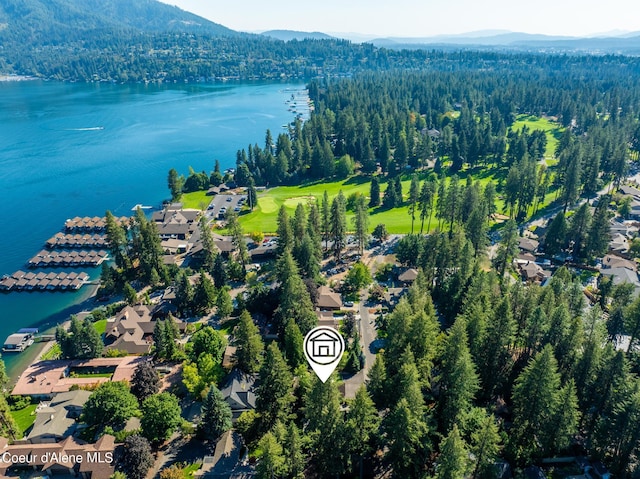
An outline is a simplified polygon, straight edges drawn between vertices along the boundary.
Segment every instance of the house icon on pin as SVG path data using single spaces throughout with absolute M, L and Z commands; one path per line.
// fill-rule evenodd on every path
M 312 354 L 314 358 L 332 358 L 336 356 L 336 347 L 339 342 L 339 339 L 323 331 L 316 336 L 310 339 L 312 346 Z

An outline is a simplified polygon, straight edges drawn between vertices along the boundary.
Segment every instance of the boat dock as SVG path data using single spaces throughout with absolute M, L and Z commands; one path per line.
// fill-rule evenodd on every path
M 108 241 L 106 235 L 102 234 L 68 234 L 58 233 L 46 241 L 46 247 L 53 249 L 56 248 L 108 248 Z
M 11 275 L 4 276 L 0 281 L 0 291 L 10 292 L 11 291 L 70 291 L 77 290 L 89 282 L 89 275 L 85 272 L 76 273 L 56 272 L 51 272 L 47 274 L 43 272 L 36 273 L 30 272 L 17 271 Z
M 108 258 L 108 254 L 106 250 L 76 251 L 54 251 L 42 250 L 27 262 L 30 268 L 57 267 L 62 267 L 71 266 L 69 267 L 85 266 L 96 267 L 100 265 Z
M 75 231 L 106 231 L 106 219 L 103 217 L 76 217 L 72 219 L 68 219 L 65 223 L 65 229 L 70 232 Z M 129 222 L 129 217 L 116 218 L 116 221 L 121 224 L 125 224 Z

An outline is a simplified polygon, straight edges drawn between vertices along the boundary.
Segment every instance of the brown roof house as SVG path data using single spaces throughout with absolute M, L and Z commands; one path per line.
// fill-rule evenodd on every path
M 403 272 L 398 276 L 398 280 L 402 282 L 403 283 L 408 284 L 412 283 L 417 279 L 418 275 L 418 271 L 414 268 L 409 268 Z
M 143 355 L 149 352 L 153 342 L 152 336 L 156 322 L 153 313 L 157 311 L 157 306 L 137 305 L 135 306 L 125 306 L 115 317 L 108 319 L 105 334 L 105 342 L 107 350 L 122 350 L 132 355 Z M 181 331 L 184 330 L 185 324 L 181 321 L 175 320 L 176 324 Z
M 318 294 L 317 307 L 321 310 L 337 310 L 341 308 L 343 304 L 341 298 L 339 294 L 333 291 L 327 286 L 320 286 L 318 289 Z
M 92 392 L 85 390 L 75 390 L 57 394 L 48 402 L 40 404 L 36 410 L 36 419 L 30 433 L 26 438 L 30 443 L 34 444 L 51 443 L 58 442 L 69 436 L 74 435 L 78 429 L 78 419 L 82 413 L 83 407 Z
M 75 476 L 87 479 L 108 479 L 114 472 L 114 461 L 115 437 L 105 434 L 94 444 L 89 444 L 70 436 L 57 443 L 29 444 L 31 443 L 9 445 L 7 439 L 0 437 L 0 455 L 3 459 L 0 463 L 0 476 L 17 475 L 21 470 L 30 469 L 35 473 L 42 473 L 53 477 L 60 476 Z

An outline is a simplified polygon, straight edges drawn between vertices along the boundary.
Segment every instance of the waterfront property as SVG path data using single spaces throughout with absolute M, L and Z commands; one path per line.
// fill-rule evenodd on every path
M 108 248 L 108 241 L 106 235 L 97 233 L 91 234 L 70 234 L 58 233 L 46 241 L 46 246 L 49 248 Z
M 86 251 L 54 251 L 42 250 L 28 261 L 28 266 L 31 268 L 56 267 L 69 267 L 83 266 L 96 267 L 102 264 L 108 257 L 108 253 L 104 250 L 94 251 L 96 250 Z
M 65 223 L 65 229 L 68 231 L 104 231 L 106 228 L 106 219 L 99 217 L 76 217 L 72 219 L 68 219 Z M 115 220 L 121 224 L 125 224 L 129 222 L 129 218 L 125 217 L 116 218 Z
M 33 337 L 32 333 L 26 332 L 19 332 L 9 335 L 5 341 L 2 350 L 4 352 L 21 352 L 34 343 Z
M 158 306 L 135 305 L 137 306 L 127 306 L 107 321 L 105 336 L 106 349 L 125 351 L 129 354 L 136 355 L 147 354 L 150 350 L 153 340 L 153 333 L 156 323 L 154 315 L 158 310 Z M 184 322 L 178 320 L 174 323 L 183 333 L 186 326 Z
M 37 398 L 50 399 L 57 393 L 69 391 L 74 387 L 89 386 L 111 381 L 131 381 L 135 369 L 139 362 L 148 360 L 145 358 L 134 356 L 115 358 L 98 358 L 90 360 L 61 360 L 39 361 L 29 366 L 20 377 L 12 392 L 13 395 L 26 395 Z M 113 373 L 107 378 L 102 372 L 107 370 Z M 73 374 L 77 371 L 83 371 L 83 374 Z M 92 375 L 91 371 L 97 371 L 96 375 Z
M 69 273 L 63 272 L 51 272 L 47 274 L 42 272 L 36 273 L 30 272 L 18 271 L 10 275 L 4 276 L 0 281 L 0 291 L 59 291 L 78 290 L 89 281 L 89 275 L 84 272 L 77 273 L 73 272 Z

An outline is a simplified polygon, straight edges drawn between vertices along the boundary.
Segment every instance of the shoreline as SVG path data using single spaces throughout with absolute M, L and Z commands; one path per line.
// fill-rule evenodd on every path
M 82 301 L 75 303 L 60 311 L 51 315 L 45 322 L 38 325 L 42 327 L 41 333 L 46 334 L 53 334 L 57 326 L 61 324 L 67 324 L 70 320 L 70 316 L 76 314 L 94 309 L 99 305 L 96 302 L 96 297 L 99 285 L 90 285 L 92 289 L 87 297 Z M 9 365 L 7 365 L 7 374 L 9 378 L 9 387 L 13 387 L 19 378 L 29 366 L 38 361 L 43 354 L 55 344 L 55 341 L 48 341 L 41 345 L 41 343 L 36 343 L 29 348 L 22 352 L 18 353 L 19 357 Z

